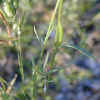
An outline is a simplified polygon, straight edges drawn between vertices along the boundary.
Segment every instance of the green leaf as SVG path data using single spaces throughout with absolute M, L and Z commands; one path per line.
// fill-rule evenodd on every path
M 48 39 L 52 30 L 54 25 L 54 21 L 56 16 L 57 10 L 59 6 L 60 0 L 58 0 L 56 4 L 56 6 L 54 10 L 54 12 L 51 19 L 47 33 L 44 41 L 44 45 L 46 45 Z
M 90 53 L 84 48 L 79 48 L 81 47 L 71 44 L 65 44 L 65 42 L 62 46 L 62 47 L 66 47 L 76 49 L 77 50 L 82 54 L 89 57 L 89 58 L 93 58 L 91 59 L 96 60 L 96 57 L 94 56 Z
M 56 33 L 55 42 L 58 46 L 62 43 L 63 37 L 63 29 L 61 23 L 59 22 L 57 26 Z
M 55 40 L 56 46 L 60 46 L 62 42 L 63 38 L 63 29 L 61 23 L 62 9 L 63 4 L 63 0 L 60 0 L 58 12 L 57 24 L 56 31 L 56 35 Z

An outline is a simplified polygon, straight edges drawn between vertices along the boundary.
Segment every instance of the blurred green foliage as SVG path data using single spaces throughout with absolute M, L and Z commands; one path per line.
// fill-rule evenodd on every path
M 11 29 L 12 43 L 12 44 L 9 48 L 7 44 L 4 46 L 5 41 L 1 46 L 2 48 L 1 47 L 0 54 L 1 52 L 0 59 L 2 59 L 4 55 L 5 56 L 6 56 L 7 48 L 13 49 L 17 52 L 16 57 L 19 53 L 19 64 L 17 63 L 17 67 L 19 66 L 18 73 L 20 76 L 19 72 L 19 68 L 20 70 L 22 78 L 23 76 L 23 81 L 18 82 L 20 83 L 17 90 L 16 85 L 12 90 L 10 96 L 6 96 L 6 93 L 2 94 L 2 98 L 4 98 L 3 100 L 7 100 L 8 99 L 4 99 L 7 98 L 10 100 L 16 100 L 16 98 L 19 100 L 38 100 L 40 96 L 42 99 L 47 100 L 52 100 L 52 97 L 45 95 L 45 93 L 44 89 L 45 87 L 47 94 L 48 92 L 48 84 L 49 84 L 48 80 L 51 81 L 53 80 L 57 83 L 58 80 L 55 80 L 54 71 L 53 73 L 54 70 L 49 71 L 49 67 L 53 66 L 52 65 L 56 67 L 54 59 L 56 55 L 59 51 L 59 47 L 60 47 L 63 41 L 65 41 L 69 42 L 70 39 L 76 35 L 73 31 L 77 31 L 76 33 L 78 34 L 81 39 L 79 45 L 81 47 L 86 47 L 85 41 L 87 37 L 87 35 L 83 34 L 85 30 L 81 30 L 78 24 L 80 17 L 84 15 L 84 13 L 90 9 L 94 6 L 95 0 L 84 0 L 64 0 L 63 7 L 61 4 L 61 9 L 57 9 L 60 11 L 55 10 L 54 16 L 52 19 L 51 18 L 51 14 L 53 13 L 54 8 L 56 5 L 56 0 L 0 0 L 0 6 L 1 6 L 0 10 L 1 10 Z M 42 67 L 44 63 L 45 62 L 46 62 L 45 58 L 45 53 L 44 56 L 40 57 L 41 53 L 41 49 L 45 49 L 43 42 L 46 44 L 47 42 L 47 49 L 51 56 L 46 60 L 48 60 L 45 67 L 46 67 L 45 71 Z M 2 18 L 1 20 L 0 27 L 0 36 L 4 41 L 9 40 L 5 27 L 2 22 Z M 52 43 L 52 39 L 49 39 L 51 31 L 52 30 L 56 30 L 56 41 L 54 41 L 58 43 Z M 74 78 L 74 72 L 67 76 L 70 81 L 74 80 L 72 79 L 77 79 L 76 76 Z M 47 27 L 49 23 L 50 19 L 51 23 L 49 29 Z M 35 34 L 34 30 L 34 26 L 36 26 L 36 29 L 37 33 Z M 79 76 L 83 79 L 84 75 L 77 75 L 77 77 Z M 37 39 L 36 34 L 37 34 L 40 40 L 39 42 Z M 74 52 L 70 50 L 69 51 L 65 50 L 66 53 L 70 52 Z M 45 39 L 46 32 L 48 34 L 47 39 L 46 37 Z M 59 76 L 59 70 L 58 68 L 57 73 Z M 82 49 L 78 48 L 76 49 L 80 50 Z M 58 20 L 57 18 L 56 16 L 58 16 Z M 4 47 L 2 47 L 3 44 Z M 87 52 L 86 55 L 88 55 Z M 63 35 L 64 32 L 64 37 Z M 54 64 L 49 64 L 52 63 Z

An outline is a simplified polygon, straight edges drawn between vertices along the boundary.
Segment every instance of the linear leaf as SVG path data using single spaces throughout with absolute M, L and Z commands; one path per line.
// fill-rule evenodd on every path
M 89 57 L 89 58 L 93 58 L 92 59 L 96 60 L 96 57 L 94 56 L 84 48 L 80 48 L 80 47 L 72 44 L 68 44 L 66 43 L 65 45 L 65 43 L 61 46 L 65 47 L 72 48 L 77 50 L 82 54 Z

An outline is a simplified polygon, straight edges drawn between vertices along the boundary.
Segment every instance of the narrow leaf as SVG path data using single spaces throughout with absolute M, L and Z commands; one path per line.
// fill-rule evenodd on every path
M 95 61 L 96 59 L 97 58 L 90 53 L 84 48 L 79 48 L 81 47 L 71 44 L 65 44 L 65 43 L 61 46 L 65 47 L 72 48 L 77 50 L 82 54 L 89 57 L 90 58 L 94 59 Z

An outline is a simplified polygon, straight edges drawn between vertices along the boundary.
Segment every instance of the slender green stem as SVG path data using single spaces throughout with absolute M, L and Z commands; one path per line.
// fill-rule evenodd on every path
M 37 94 L 37 89 L 36 91 L 37 87 L 37 79 L 38 75 L 37 70 L 38 70 L 38 66 L 34 64 L 34 59 L 32 57 L 32 86 L 33 84 L 32 89 L 32 100 L 36 100 Z
M 24 72 L 23 67 L 22 56 L 21 45 L 20 36 L 19 34 L 18 47 L 18 51 L 19 49 L 18 54 L 18 59 L 19 67 L 22 78 L 23 82 L 24 80 Z
M 50 65 L 51 69 L 52 69 L 55 61 L 55 57 L 58 51 L 58 47 L 54 47 L 54 50 L 51 58 Z

